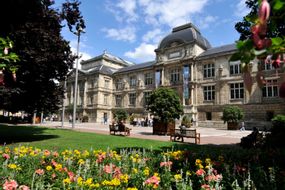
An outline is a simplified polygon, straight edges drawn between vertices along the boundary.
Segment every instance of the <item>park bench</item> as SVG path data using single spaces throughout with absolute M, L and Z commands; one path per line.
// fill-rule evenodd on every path
M 174 133 L 170 134 L 170 141 L 179 141 L 184 142 L 184 138 L 194 138 L 195 140 L 195 144 L 200 144 L 200 133 L 197 133 L 196 129 L 175 129 Z
M 110 124 L 109 127 L 110 133 L 111 135 L 113 131 L 113 135 L 116 135 L 116 133 L 121 135 L 122 134 L 125 136 L 129 136 L 130 134 L 130 130 L 132 130 L 124 125 L 120 124 Z

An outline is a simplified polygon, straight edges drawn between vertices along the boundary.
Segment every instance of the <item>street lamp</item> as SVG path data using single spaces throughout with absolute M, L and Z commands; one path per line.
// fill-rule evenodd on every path
M 76 127 L 75 126 L 76 118 L 76 114 L 77 98 L 77 93 L 78 77 L 78 69 L 79 55 L 79 51 L 80 35 L 82 31 L 83 33 L 83 30 L 80 26 L 77 31 L 78 40 L 77 43 L 77 58 L 76 63 L 75 78 L 74 95 L 73 109 L 72 128 Z

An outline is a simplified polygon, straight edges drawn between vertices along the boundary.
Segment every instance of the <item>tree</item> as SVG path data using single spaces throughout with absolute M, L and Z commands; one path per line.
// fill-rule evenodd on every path
M 63 97 L 63 88 L 59 83 L 64 80 L 66 75 L 71 68 L 76 57 L 72 54 L 68 41 L 64 40 L 60 33 L 62 28 L 64 27 L 63 23 L 65 20 L 71 32 L 76 33 L 76 29 L 80 28 L 85 28 L 84 21 L 79 10 L 80 3 L 76 0 L 64 3 L 61 11 L 51 8 L 54 2 L 49 0 L 10 0 L 1 2 L 1 9 L 5 10 L 0 12 L 2 20 L 1 24 L 0 35 L 4 37 L 8 36 L 14 43 L 13 51 L 19 56 L 20 61 L 17 62 L 17 80 L 13 84 L 8 78 L 6 84 L 10 83 L 9 88 L 2 89 L 0 93 L 1 98 L 5 98 L 4 103 L 0 104 L 0 109 L 5 109 L 14 112 L 21 110 L 31 113 L 35 111 L 53 112 L 58 109 Z M 5 15 L 8 11 L 14 17 Z
M 228 129 L 237 129 L 238 127 L 238 122 L 243 119 L 244 115 L 242 109 L 236 106 L 228 106 L 223 109 L 223 113 L 222 120 L 226 123 L 228 124 Z
M 126 120 L 128 116 L 128 112 L 127 114 L 126 110 L 122 109 L 118 109 L 120 110 L 116 110 L 114 113 L 114 117 L 116 120 L 118 122 Z
M 179 119 L 180 117 L 183 113 L 183 108 L 180 101 L 178 94 L 172 89 L 166 88 L 161 87 L 161 88 L 156 89 L 150 96 L 148 101 L 147 108 L 153 115 L 159 117 L 159 120 L 165 123 L 175 119 Z

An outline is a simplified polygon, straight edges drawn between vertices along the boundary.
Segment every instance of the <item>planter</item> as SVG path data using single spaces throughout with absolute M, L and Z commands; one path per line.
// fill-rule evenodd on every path
M 172 123 L 170 122 L 166 124 L 162 122 L 158 121 L 156 122 L 154 122 L 153 127 L 153 134 L 156 135 L 169 135 L 174 133 L 175 129 L 175 123 Z
M 239 124 L 238 123 L 228 122 L 227 125 L 227 129 L 230 130 L 238 130 L 239 128 Z

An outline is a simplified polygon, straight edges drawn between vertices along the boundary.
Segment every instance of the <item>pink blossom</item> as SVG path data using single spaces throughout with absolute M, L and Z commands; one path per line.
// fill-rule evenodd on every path
M 8 48 L 6 46 L 4 49 L 4 54 L 7 55 L 8 53 Z
M 30 190 L 30 188 L 29 187 L 25 185 L 22 185 L 18 188 L 21 190 Z
M 259 19 L 261 23 L 265 23 L 268 19 L 270 15 L 270 5 L 267 0 L 263 0 L 261 3 L 260 7 L 259 8 Z
M 46 156 L 50 156 L 50 154 L 51 154 L 49 150 L 44 150 L 44 155 Z
M 17 182 L 14 180 L 6 180 L 4 184 L 3 185 L 3 189 L 6 190 L 16 190 L 18 186 Z
M 145 181 L 145 184 L 153 184 L 156 188 L 158 186 L 160 182 L 160 178 L 154 175 L 155 176 L 153 176 L 149 178 Z
M 8 159 L 10 158 L 9 154 L 3 153 L 2 156 L 3 158 Z
M 44 174 L 44 170 L 42 169 L 38 169 L 34 172 L 39 175 L 43 175 Z
M 172 162 L 170 161 L 166 162 L 162 162 L 160 163 L 160 167 L 166 166 L 167 167 L 171 167 L 172 166 Z
M 206 184 L 203 184 L 201 187 L 201 188 L 206 190 L 210 190 L 210 185 Z M 214 190 L 214 189 L 213 188 L 213 190 Z
M 200 169 L 196 171 L 196 175 L 201 176 L 206 173 L 205 172 L 203 169 Z

